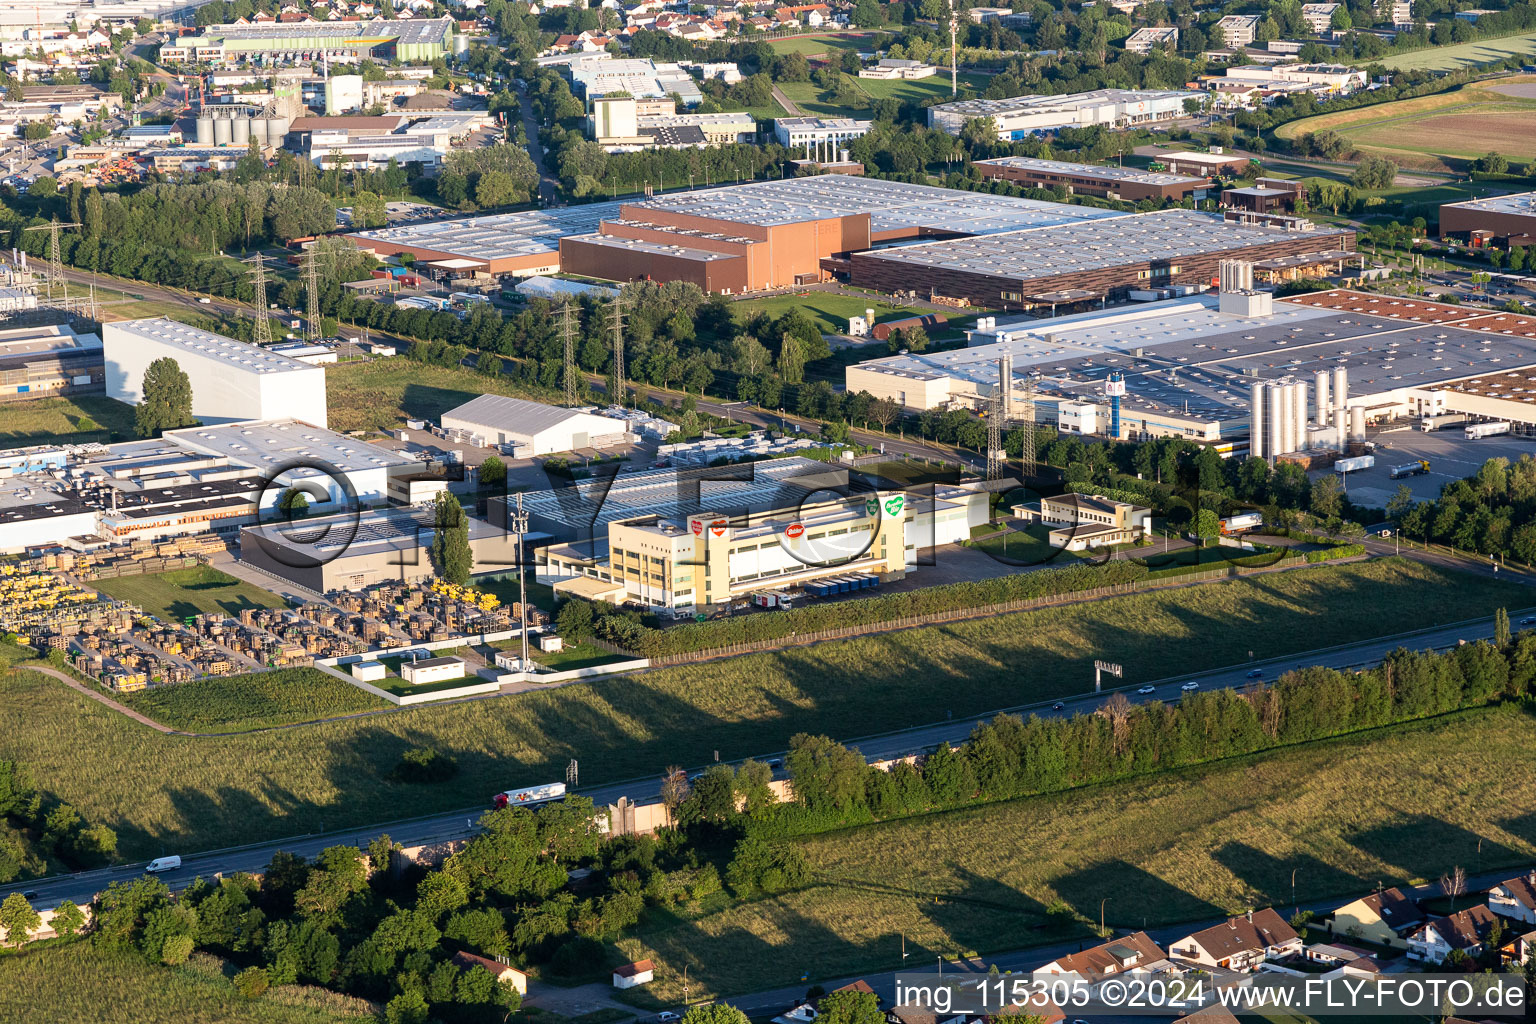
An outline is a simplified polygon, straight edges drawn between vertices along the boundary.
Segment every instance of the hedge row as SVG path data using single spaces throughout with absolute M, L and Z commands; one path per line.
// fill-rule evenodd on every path
M 617 615 L 599 619 L 595 627 L 598 637 L 645 657 L 662 657 L 854 626 L 872 625 L 908 617 L 967 610 L 1018 601 L 1051 597 L 1136 581 L 1147 577 L 1147 567 L 1129 561 L 1115 560 L 1103 564 L 1067 566 L 1019 573 L 988 579 L 955 583 L 849 601 L 807 604 L 771 615 L 751 614 L 657 630 Z

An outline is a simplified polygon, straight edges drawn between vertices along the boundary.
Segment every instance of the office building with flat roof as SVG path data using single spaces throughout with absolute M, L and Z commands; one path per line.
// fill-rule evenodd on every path
M 69 326 L 52 325 L 0 329 L 0 403 L 29 400 L 35 398 L 104 393 L 105 381 L 102 342 L 96 334 L 76 334 Z M 35 296 L 28 292 L 17 292 L 16 299 L 20 308 L 35 308 Z M 13 289 L 0 289 L 0 301 L 4 298 Z
M 1065 95 L 1027 95 L 1003 99 L 972 99 L 940 104 L 928 108 L 928 125 L 958 136 L 967 121 L 990 118 L 1000 139 L 1005 141 L 1052 133 L 1064 128 L 1080 128 L 1098 125 L 1108 128 L 1119 128 L 1168 120 L 1185 116 L 1184 101 L 1199 98 L 1200 94 L 1181 90 L 1136 90 L 1104 89 Z
M 161 317 L 108 323 L 102 329 L 107 395 L 132 405 L 143 400 L 143 376 L 150 364 L 161 358 L 172 357 L 189 378 L 192 390 L 192 414 L 207 424 L 240 420 L 289 418 L 324 426 L 327 421 L 325 370 L 265 349 Z
M 365 22 L 350 21 L 320 22 L 315 21 L 239 23 L 204 26 L 198 34 L 174 39 L 160 47 L 160 59 L 166 63 L 233 64 L 254 61 L 279 63 L 302 62 L 323 58 L 369 58 L 405 62 L 429 62 L 455 51 L 455 21 L 450 16 L 436 19 L 375 19 Z

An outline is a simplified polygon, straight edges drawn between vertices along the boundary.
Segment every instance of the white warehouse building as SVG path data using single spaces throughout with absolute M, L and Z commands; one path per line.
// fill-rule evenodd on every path
M 131 405 L 142 402 L 144 373 L 151 363 L 166 356 L 174 359 L 191 382 L 193 415 L 206 424 L 251 420 L 293 419 L 323 427 L 327 424 L 325 370 L 277 353 L 164 318 L 151 318 L 104 324 L 102 332 L 107 395 Z
M 459 433 L 476 445 L 484 447 L 512 445 L 514 456 L 520 458 L 571 451 L 582 448 L 598 448 L 616 446 L 632 440 L 626 421 L 578 409 L 568 409 L 525 400 L 496 395 L 482 395 L 443 414 L 440 425 L 446 432 Z

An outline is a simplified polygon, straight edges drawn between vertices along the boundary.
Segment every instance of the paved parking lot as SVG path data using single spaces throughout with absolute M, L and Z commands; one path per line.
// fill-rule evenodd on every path
M 1384 507 L 1396 492 L 1399 485 L 1407 485 L 1417 500 L 1435 500 L 1446 482 L 1475 474 L 1486 460 L 1502 456 L 1513 461 L 1526 454 L 1536 457 L 1536 437 L 1504 436 L 1467 441 L 1458 427 L 1427 433 L 1415 429 L 1386 430 L 1374 436 L 1376 464 L 1373 468 L 1348 474 L 1343 482 L 1351 500 L 1361 505 Z M 1390 467 L 1425 458 L 1430 464 L 1430 473 L 1396 480 L 1390 479 Z M 1324 470 L 1310 474 L 1314 479 L 1333 470 Z

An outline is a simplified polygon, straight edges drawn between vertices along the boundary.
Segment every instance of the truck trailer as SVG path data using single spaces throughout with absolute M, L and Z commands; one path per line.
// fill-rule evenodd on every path
M 562 799 L 566 794 L 566 784 L 558 782 L 511 790 L 496 794 L 493 798 L 493 806 L 498 809 L 510 806 L 527 806 Z
M 1371 468 L 1375 465 L 1375 455 L 1364 455 L 1340 459 L 1335 462 L 1333 468 L 1336 473 L 1345 474 Z
M 1464 438 L 1470 440 L 1508 434 L 1511 430 L 1511 424 L 1506 421 L 1494 421 L 1468 425 L 1464 431 Z
M 1419 459 L 1412 462 L 1391 467 L 1389 475 L 1391 479 L 1399 479 L 1428 473 L 1430 468 L 1428 460 Z
M 1220 520 L 1220 527 L 1222 535 L 1232 535 L 1256 529 L 1262 526 L 1263 522 L 1262 512 L 1248 512 L 1227 517 Z
M 1467 416 L 1462 414 L 1441 414 L 1443 415 L 1426 416 L 1421 420 L 1420 429 L 1425 432 L 1429 432 L 1445 428 L 1464 424 L 1467 420 Z

